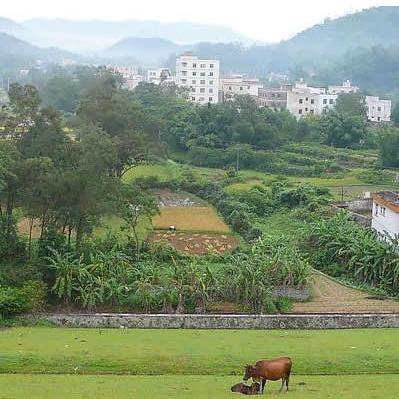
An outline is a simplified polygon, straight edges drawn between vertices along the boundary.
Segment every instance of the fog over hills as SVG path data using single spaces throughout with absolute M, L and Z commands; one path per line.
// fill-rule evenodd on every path
M 201 41 L 218 42 L 242 42 L 249 43 L 253 41 L 232 28 L 227 27 L 186 22 L 178 22 L 170 23 L 155 21 L 128 20 L 124 21 L 100 21 L 96 20 L 86 21 L 74 21 L 62 19 L 42 19 L 38 18 L 27 21 L 21 24 L 31 35 L 31 41 L 37 44 L 47 46 L 55 46 L 67 49 L 71 51 L 88 51 L 95 52 L 105 48 L 127 37 L 152 38 L 156 37 L 182 44 L 193 43 Z

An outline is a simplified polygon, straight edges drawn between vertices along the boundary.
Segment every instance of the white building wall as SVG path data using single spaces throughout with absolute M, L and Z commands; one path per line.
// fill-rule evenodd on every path
M 374 122 L 389 122 L 391 115 L 391 100 L 380 100 L 379 97 L 371 96 L 366 96 L 366 103 L 368 120 Z
M 399 214 L 393 211 L 388 208 L 373 201 L 373 209 L 372 224 L 372 228 L 382 235 L 388 235 L 393 238 L 399 233 Z
M 219 88 L 219 74 L 220 64 L 218 60 L 200 59 L 197 56 L 191 55 L 183 55 L 176 59 L 176 79 L 178 87 L 183 87 L 189 89 L 189 100 L 200 104 L 217 103 L 219 100 L 218 96 Z
M 310 92 L 287 92 L 287 108 L 295 117 L 300 118 L 309 114 L 321 114 L 325 110 L 334 107 L 338 96 L 329 94 L 319 93 L 314 93 Z

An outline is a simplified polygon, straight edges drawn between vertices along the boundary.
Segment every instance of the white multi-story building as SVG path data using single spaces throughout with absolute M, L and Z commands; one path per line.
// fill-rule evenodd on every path
M 368 120 L 374 122 L 389 122 L 391 115 L 391 100 L 382 100 L 378 97 L 372 96 L 366 96 L 365 102 L 366 102 Z
M 189 100 L 200 104 L 217 103 L 219 100 L 219 74 L 220 64 L 218 60 L 200 59 L 191 53 L 186 53 L 176 59 L 176 81 L 178 86 L 189 90 L 188 96 Z
M 372 194 L 373 202 L 372 224 L 372 228 L 379 233 L 382 238 L 387 237 L 393 238 L 399 235 L 399 193 L 387 191 Z
M 324 111 L 334 107 L 338 96 L 337 94 L 328 94 L 325 88 L 312 87 L 308 86 L 302 81 L 295 84 L 290 91 L 287 91 L 287 109 L 298 119 L 309 114 L 320 114 Z
M 328 86 L 328 91 L 326 91 L 330 94 L 344 94 L 357 93 L 359 90 L 360 89 L 356 86 L 352 86 L 351 82 L 349 80 L 345 80 L 347 81 L 343 82 L 342 86 L 337 86 L 331 85 L 333 86 Z
M 147 82 L 152 83 L 157 85 L 164 84 L 171 84 L 175 83 L 175 78 L 172 74 L 169 68 L 160 68 L 156 69 L 151 69 L 147 71 Z
M 248 95 L 257 97 L 259 89 L 263 88 L 263 84 L 257 79 L 248 78 L 242 75 L 232 75 L 234 76 L 225 77 L 220 80 L 220 90 L 222 94 L 225 101 L 227 101 L 234 98 L 234 96 L 241 95 Z

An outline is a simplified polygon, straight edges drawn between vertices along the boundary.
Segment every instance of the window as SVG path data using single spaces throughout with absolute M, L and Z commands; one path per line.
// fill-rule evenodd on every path
M 272 98 L 275 98 L 275 94 L 273 92 L 271 95 Z
M 205 88 L 200 88 L 200 93 L 205 93 Z
M 205 85 L 205 80 L 200 80 L 200 84 L 202 85 Z
M 182 71 L 181 74 L 182 72 L 182 76 L 187 76 L 187 71 Z
M 199 97 L 199 101 L 202 102 L 206 99 L 203 97 Z
M 193 68 L 196 68 L 197 66 L 196 62 L 195 64 L 194 62 L 192 65 Z
M 192 76 L 197 76 L 197 72 L 192 72 Z
M 327 104 L 327 99 L 323 99 L 323 104 Z
M 205 77 L 206 75 L 206 73 L 205 72 L 202 72 L 201 71 L 200 76 Z
M 209 66 L 210 68 L 214 68 L 214 64 L 210 64 Z
M 379 206 L 377 203 L 375 206 L 375 216 L 378 216 Z
M 244 87 L 240 86 L 240 91 L 243 91 L 243 88 Z
M 192 84 L 195 85 L 196 84 L 196 80 L 192 80 Z
M 310 98 L 306 97 L 306 101 L 310 100 L 308 99 Z
M 380 121 L 381 121 L 381 117 L 378 117 L 377 120 Z
M 330 98 L 329 103 L 331 106 L 334 102 L 334 100 L 332 99 L 331 100 Z
M 213 80 L 209 80 L 209 85 L 213 85 L 214 83 L 214 81 Z
M 298 113 L 301 115 L 302 113 L 302 109 L 299 109 Z
M 196 88 L 194 87 L 192 87 L 191 90 L 192 92 L 196 92 Z
M 379 111 L 381 111 L 381 107 L 380 106 L 376 109 Z
M 187 67 L 187 63 L 186 62 L 182 62 L 182 67 Z
M 305 108 L 305 112 L 308 112 L 308 108 Z
M 209 76 L 213 77 L 214 76 L 213 72 L 209 72 Z
M 206 64 L 200 64 L 200 68 L 206 68 Z
M 191 96 L 191 100 L 194 101 L 197 99 L 193 96 L 192 98 Z
M 210 94 L 213 94 L 213 88 L 210 88 L 209 91 Z
M 213 101 L 213 97 L 209 97 L 209 102 L 212 102 Z
M 386 208 L 385 207 L 381 207 L 382 213 L 381 211 L 382 216 L 385 216 L 386 210 Z
M 314 114 L 314 109 L 311 109 L 310 112 L 312 114 Z
M 303 99 L 299 99 L 299 104 L 303 104 Z
M 187 79 L 181 79 L 181 83 L 184 84 L 188 83 L 187 82 Z
M 314 99 L 311 99 L 311 104 L 314 104 L 315 100 L 314 102 Z
M 277 94 L 277 98 L 281 99 L 279 98 L 281 98 L 281 94 L 279 94 L 281 93 Z
M 230 85 L 228 89 L 230 92 L 232 89 L 232 87 Z

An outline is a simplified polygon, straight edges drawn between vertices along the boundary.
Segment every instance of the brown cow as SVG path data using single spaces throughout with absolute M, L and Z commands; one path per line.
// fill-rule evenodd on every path
M 247 365 L 245 368 L 244 381 L 246 381 L 251 377 L 255 382 L 259 382 L 261 384 L 261 388 L 262 394 L 267 380 L 278 381 L 276 380 L 282 379 L 282 383 L 281 390 L 283 389 L 285 383 L 287 392 L 288 390 L 289 381 L 292 365 L 292 360 L 288 357 L 281 357 L 276 359 L 268 360 L 262 360 L 258 361 L 255 365 Z
M 242 383 L 235 384 L 235 385 L 231 387 L 231 391 L 234 392 L 241 393 L 247 395 L 254 395 L 259 393 L 260 391 L 260 383 L 255 382 L 250 386 L 246 385 Z

